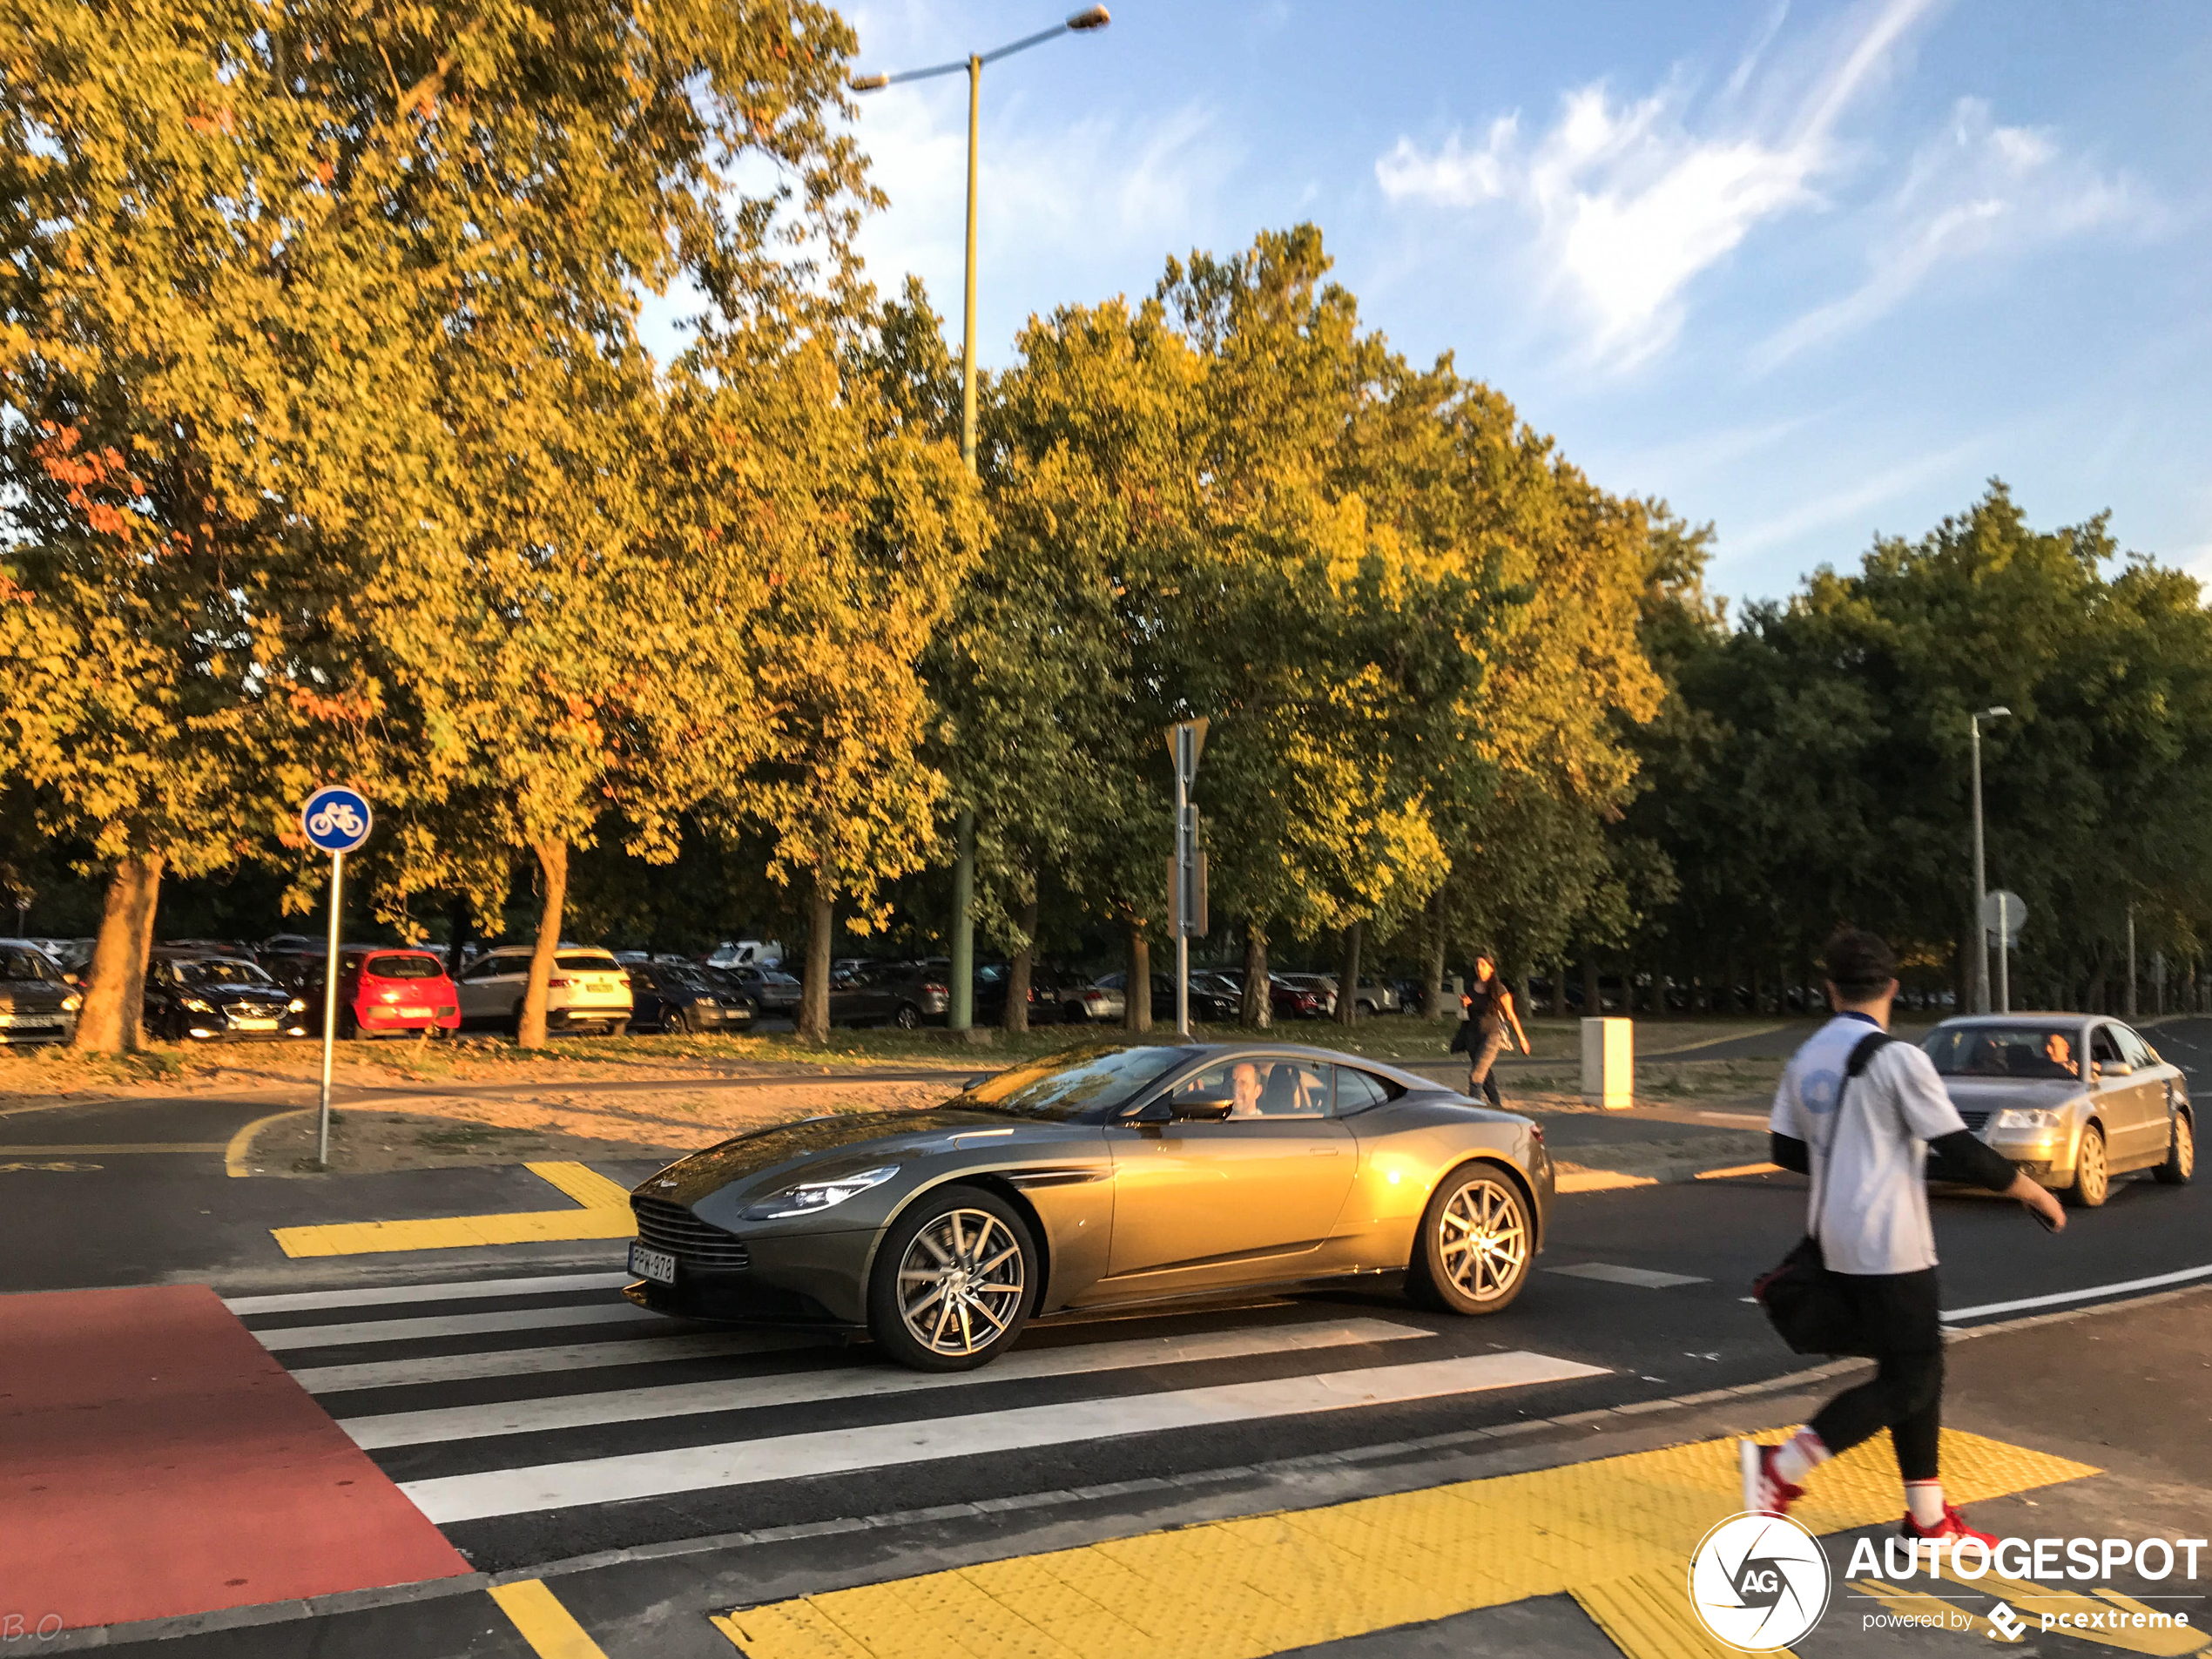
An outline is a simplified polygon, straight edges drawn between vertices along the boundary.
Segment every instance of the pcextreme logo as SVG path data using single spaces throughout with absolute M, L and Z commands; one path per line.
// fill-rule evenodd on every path
M 1833 1581 L 1829 1562 L 1817 1541 L 1804 1527 L 1785 1517 L 1745 1514 L 1724 1521 L 1707 1534 L 1691 1557 L 1689 1587 L 1690 1602 L 1703 1625 L 1718 1641 L 1738 1650 L 1757 1653 L 1788 1648 L 1811 1632 L 1826 1608 Z

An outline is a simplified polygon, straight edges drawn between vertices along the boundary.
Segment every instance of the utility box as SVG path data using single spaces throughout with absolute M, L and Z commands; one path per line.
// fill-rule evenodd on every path
M 1630 1108 L 1634 1103 L 1632 1019 L 1589 1017 L 1581 1020 L 1581 1100 L 1584 1104 L 1611 1109 Z

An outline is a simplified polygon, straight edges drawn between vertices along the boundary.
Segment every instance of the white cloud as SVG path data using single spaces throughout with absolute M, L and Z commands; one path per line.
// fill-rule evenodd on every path
M 1903 496 L 1925 484 L 1971 471 L 1968 464 L 1977 455 L 1986 455 L 1993 446 L 1993 435 L 1983 434 L 1940 450 L 1884 467 L 1839 489 L 1820 496 L 1723 536 L 1720 550 L 1728 560 L 1740 559 L 1798 541 L 1816 532 L 1842 526 L 1862 526 L 1870 510 Z
M 1771 23 L 1717 99 L 1701 105 L 1682 77 L 1639 101 L 1622 101 L 1602 82 L 1566 94 L 1554 125 L 1531 145 L 1523 143 L 1517 118 L 1494 120 L 1481 145 L 1470 148 L 1456 132 L 1432 152 L 1403 138 L 1375 166 L 1378 182 L 1389 199 L 1467 208 L 1500 198 L 1518 204 L 1536 221 L 1535 269 L 1543 288 L 1578 314 L 1589 359 L 1622 368 L 1665 348 L 1681 330 L 1690 283 L 1731 253 L 1762 223 L 1823 204 L 1822 182 L 1845 171 L 1851 157 L 1838 127 L 1852 105 L 1881 81 L 1895 52 L 1934 0 L 1890 0 L 1855 16 L 1843 37 L 1777 69 L 1757 69 L 1779 20 Z

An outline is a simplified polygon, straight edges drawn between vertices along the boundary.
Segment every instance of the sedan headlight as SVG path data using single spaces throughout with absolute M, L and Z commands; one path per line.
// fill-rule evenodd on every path
M 695 997 L 694 1001 L 695 1006 L 710 1008 L 715 1006 L 715 1000 L 712 996 L 701 995 Z
M 2012 1108 L 2000 1110 L 1992 1121 L 1992 1130 L 2047 1130 L 2058 1128 L 2063 1118 L 2062 1111 L 2051 1109 Z
M 73 993 L 64 998 L 61 1005 L 62 1010 L 66 1013 L 76 1013 L 81 1009 L 83 999 L 81 995 Z
M 287 1003 L 287 1010 L 295 1013 L 304 1011 L 307 1005 L 303 999 L 294 997 Z
M 849 1174 L 800 1183 L 747 1207 L 741 1214 L 747 1220 L 779 1219 L 809 1214 L 839 1204 L 890 1179 L 900 1172 L 898 1166 L 881 1166 Z

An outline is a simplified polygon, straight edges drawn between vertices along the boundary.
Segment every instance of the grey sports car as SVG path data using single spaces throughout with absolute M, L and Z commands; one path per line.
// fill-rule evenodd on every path
M 2161 1181 L 2181 1185 L 2194 1177 L 2193 1108 L 2183 1074 L 2118 1019 L 2074 1013 L 1978 1015 L 1945 1021 L 1923 1042 L 1967 1128 L 2033 1177 L 2084 1208 L 2103 1204 L 2113 1177 L 2148 1170 Z
M 1488 1109 L 1431 1081 L 1358 1057 L 1293 1045 L 1260 1043 L 1081 1048 L 981 1079 L 938 1109 L 813 1118 L 736 1138 L 685 1157 L 635 1188 L 631 1299 L 685 1318 L 812 1322 L 868 1332 L 892 1359 L 918 1370 L 961 1370 L 984 1364 L 1012 1342 L 1033 1313 L 1183 1298 L 1251 1287 L 1402 1272 L 1410 1295 L 1432 1308 L 1474 1315 L 1503 1309 L 1521 1291 L 1541 1244 L 1554 1182 L 1541 1127 L 1524 1116 Z

